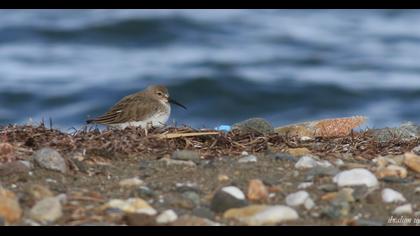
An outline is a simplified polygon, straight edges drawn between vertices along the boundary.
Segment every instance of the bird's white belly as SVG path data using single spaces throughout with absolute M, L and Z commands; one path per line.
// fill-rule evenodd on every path
M 168 119 L 169 119 L 170 113 L 171 112 L 168 112 L 164 113 L 158 113 L 154 115 L 147 119 L 140 121 L 134 121 L 116 124 L 114 124 L 111 126 L 120 129 L 124 129 L 127 127 L 139 127 L 143 128 L 160 127 L 164 126 Z

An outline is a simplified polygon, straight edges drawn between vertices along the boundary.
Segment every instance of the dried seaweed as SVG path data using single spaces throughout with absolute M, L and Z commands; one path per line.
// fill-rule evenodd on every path
M 307 141 L 302 141 L 296 136 L 273 134 L 266 135 L 248 134 L 241 134 L 235 131 L 225 133 L 212 130 L 198 130 L 187 127 L 177 128 L 171 127 L 150 130 L 147 136 L 141 128 L 127 128 L 123 130 L 101 130 L 84 128 L 70 133 L 65 133 L 55 129 L 47 128 L 42 125 L 37 127 L 31 126 L 14 126 L 10 125 L 0 129 L 0 134 L 6 137 L 8 142 L 13 145 L 20 159 L 25 159 L 38 149 L 45 147 L 50 147 L 54 148 L 64 155 L 75 152 L 82 152 L 87 154 L 104 158 L 127 158 L 133 156 L 144 156 L 148 155 L 160 158 L 179 149 L 187 149 L 199 151 L 202 156 L 209 158 L 238 155 L 243 151 L 254 153 L 259 153 L 271 150 L 280 152 L 285 151 L 289 148 L 304 147 L 308 148 L 313 154 L 321 156 L 334 155 L 338 153 L 349 153 L 367 159 L 380 155 L 396 154 L 402 154 L 420 144 L 420 139 L 415 139 L 408 141 L 403 141 L 397 138 L 385 143 L 376 142 L 371 131 L 353 132 L 349 135 L 337 138 L 327 137 L 322 137 Z M 170 138 L 162 138 L 162 135 L 172 134 Z

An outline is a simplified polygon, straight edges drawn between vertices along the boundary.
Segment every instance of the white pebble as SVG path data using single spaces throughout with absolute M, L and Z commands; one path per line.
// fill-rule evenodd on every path
M 286 197 L 286 204 L 290 206 L 298 206 L 304 204 L 305 202 L 309 197 L 309 196 L 308 192 L 304 191 L 298 191 L 298 192 L 290 194 Z
M 229 187 L 225 187 L 221 189 L 223 191 L 229 194 L 238 199 L 243 200 L 245 199 L 245 196 L 243 192 L 238 188 L 234 186 L 227 186 Z
M 244 151 L 240 154 L 243 156 L 245 156 L 249 155 L 248 152 Z
M 156 219 L 156 222 L 160 224 L 164 224 L 172 222 L 176 220 L 177 220 L 178 217 L 176 213 L 171 209 L 167 210 L 166 210 L 159 215 Z
M 119 184 L 122 187 L 133 187 L 142 185 L 145 183 L 142 180 L 137 177 L 132 178 L 126 179 L 120 181 Z
M 313 185 L 313 183 L 311 182 L 302 182 L 304 183 L 300 183 L 297 188 L 300 189 L 305 189 Z
M 396 208 L 395 209 L 392 213 L 392 214 L 401 215 L 408 214 L 412 214 L 413 211 L 412 206 L 411 204 L 407 204 L 400 206 Z
M 327 160 L 319 161 L 315 160 L 313 157 L 309 156 L 302 156 L 299 160 L 295 165 L 295 168 L 300 169 L 306 169 L 313 168 L 317 166 L 327 167 L 332 166 L 330 162 L 326 161 Z
M 335 161 L 335 165 L 337 166 L 341 166 L 344 165 L 344 161 L 340 160 L 342 159 L 338 159 Z
M 257 162 L 257 157 L 253 155 L 249 155 L 245 156 L 239 159 L 238 162 L 241 163 Z
M 338 186 L 350 186 L 365 185 L 368 187 L 374 187 L 378 185 L 378 181 L 374 174 L 373 174 L 368 170 L 360 168 L 356 168 L 349 170 L 343 171 L 339 173 L 333 178 L 333 182 L 337 183 Z
M 382 198 L 385 203 L 400 202 L 405 202 L 406 200 L 402 194 L 394 190 L 389 188 L 384 188 L 382 192 Z
M 310 198 L 307 198 L 304 203 L 304 207 L 308 210 L 312 209 L 315 205 L 314 201 Z
M 303 136 L 299 139 L 302 141 L 307 141 L 312 140 L 312 138 L 308 136 Z
M 302 156 L 299 160 L 295 165 L 295 168 L 300 169 L 306 169 L 315 167 L 317 165 L 317 161 L 312 158 L 313 157 L 307 156 Z
M 254 215 L 240 219 L 250 225 L 263 225 L 280 223 L 284 221 L 297 220 L 299 217 L 296 211 L 292 208 L 286 206 L 278 205 L 276 206 L 270 206 Z

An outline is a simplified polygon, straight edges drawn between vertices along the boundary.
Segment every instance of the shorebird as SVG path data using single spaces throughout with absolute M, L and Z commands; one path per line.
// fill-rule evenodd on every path
M 171 110 L 170 103 L 175 104 L 185 109 L 187 108 L 178 102 L 170 98 L 167 88 L 162 85 L 151 85 L 144 90 L 124 97 L 113 106 L 104 114 L 98 117 L 85 121 L 89 124 L 93 123 L 96 124 L 101 124 L 120 129 L 124 129 L 130 126 L 140 127 L 146 130 L 152 127 L 163 127 L 169 118 Z

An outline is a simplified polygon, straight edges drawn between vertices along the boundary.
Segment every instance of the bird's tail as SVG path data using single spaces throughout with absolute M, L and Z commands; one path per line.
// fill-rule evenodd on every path
M 95 122 L 95 119 L 90 119 L 85 121 L 87 122 L 85 123 L 90 124 Z

